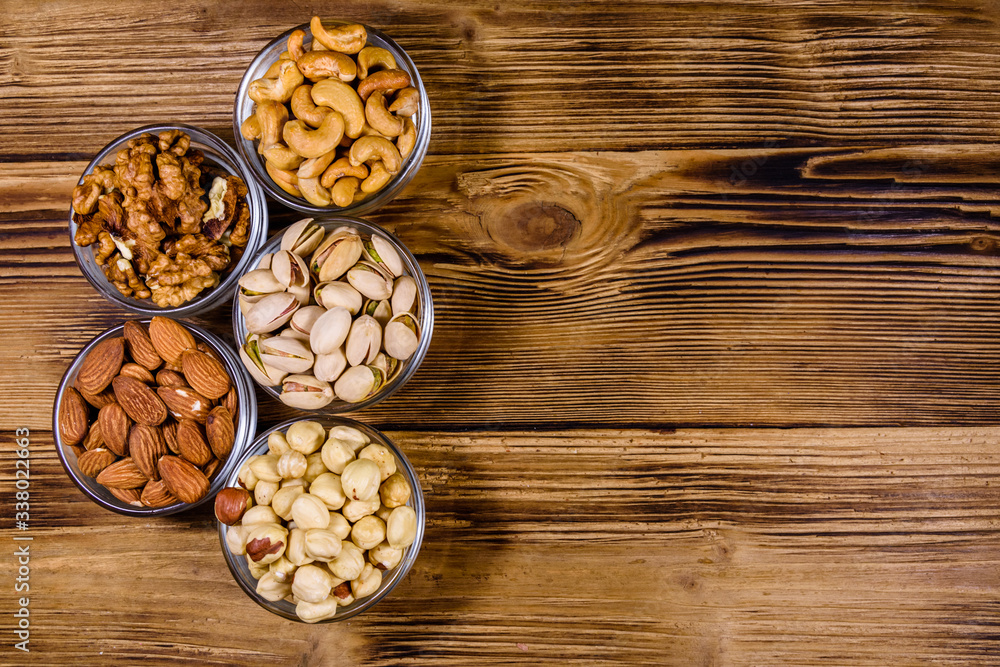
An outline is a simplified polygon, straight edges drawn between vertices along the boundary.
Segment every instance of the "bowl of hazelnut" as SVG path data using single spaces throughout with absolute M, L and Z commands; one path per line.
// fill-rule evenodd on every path
M 364 612 L 386 596 L 408 574 L 420 549 L 425 526 L 424 500 L 415 470 L 401 450 L 378 430 L 349 418 L 327 417 L 317 420 L 289 420 L 258 436 L 214 502 L 222 551 L 232 575 L 244 592 L 260 606 L 289 620 L 310 623 L 342 621 Z
M 325 21 L 315 15 L 309 23 L 298 26 L 278 36 L 261 50 L 248 67 L 237 89 L 233 119 L 237 149 L 269 195 L 292 209 L 315 216 L 334 212 L 356 216 L 375 209 L 393 199 L 416 174 L 427 152 L 432 128 L 429 100 L 415 63 L 393 39 L 373 27 L 342 21 Z
M 74 190 L 69 222 L 72 250 L 83 275 L 108 300 L 125 309 L 146 316 L 189 317 L 212 309 L 230 300 L 238 280 L 267 235 L 268 217 L 264 191 L 236 152 L 215 135 L 194 126 L 174 123 L 143 126 L 120 136 L 103 148 L 88 165 Z

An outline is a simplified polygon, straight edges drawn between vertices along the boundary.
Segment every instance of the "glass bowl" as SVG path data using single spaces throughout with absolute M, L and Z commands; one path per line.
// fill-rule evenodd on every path
M 76 453 L 63 442 L 58 424 L 58 418 L 65 389 L 73 386 L 83 360 L 96 345 L 106 339 L 123 335 L 124 323 L 108 329 L 97 336 L 78 353 L 63 376 L 58 388 L 53 408 L 53 432 L 56 451 L 64 469 L 74 483 L 90 500 L 104 508 L 124 515 L 136 517 L 165 516 L 191 509 L 211 500 L 225 485 L 232 471 L 237 470 L 244 450 L 254 437 L 257 421 L 257 406 L 254 388 L 241 362 L 228 345 L 215 335 L 197 326 L 185 322 L 184 326 L 191 332 L 195 339 L 208 345 L 222 360 L 233 386 L 236 387 L 239 404 L 235 422 L 234 442 L 232 450 L 211 481 L 209 493 L 197 502 L 189 504 L 180 502 L 161 508 L 138 507 L 127 503 L 114 496 L 94 478 L 84 474 L 79 467 Z M 137 320 L 148 326 L 150 320 Z
M 375 593 L 339 609 L 334 617 L 318 622 L 327 623 L 349 619 L 369 609 L 387 595 L 406 576 L 416 559 L 421 547 L 426 521 L 424 501 L 417 474 L 412 465 L 399 448 L 381 432 L 365 424 L 344 417 L 323 417 L 315 420 L 328 429 L 340 425 L 352 427 L 365 433 L 371 441 L 387 447 L 395 457 L 398 472 L 404 475 L 411 489 L 411 496 L 406 505 L 412 508 L 416 515 L 416 535 L 412 544 L 405 548 L 401 561 L 396 567 L 383 573 L 382 583 Z M 292 621 L 303 622 L 295 613 L 295 605 L 285 599 L 274 603 L 256 593 L 257 580 L 250 574 L 246 557 L 231 553 L 226 544 L 226 537 L 229 526 L 218 521 L 220 545 L 227 564 L 234 579 L 247 595 L 264 609 Z M 227 487 L 238 486 L 239 469 L 249 457 L 268 453 L 268 436 L 275 431 L 285 431 L 288 427 L 303 419 L 292 419 L 278 425 L 259 436 L 244 454 L 238 464 L 227 476 Z
M 414 278 L 417 285 L 417 293 L 420 309 L 417 317 L 421 334 L 418 348 L 409 359 L 401 362 L 401 366 L 391 380 L 384 385 L 372 396 L 356 403 L 349 403 L 336 398 L 329 404 L 317 410 L 297 409 L 318 414 L 341 414 L 369 407 L 389 397 L 403 386 L 417 370 L 429 348 L 433 331 L 434 319 L 433 304 L 429 285 L 416 259 L 397 237 L 363 220 L 341 216 L 329 216 L 314 221 L 328 232 L 341 226 L 349 226 L 366 235 L 377 234 L 390 241 L 399 254 L 407 274 Z M 245 318 L 239 304 L 239 298 L 234 298 L 232 316 L 234 339 L 240 344 L 247 339 L 248 332 L 245 323 Z M 260 250 L 252 263 L 247 267 L 247 271 L 253 270 L 264 255 L 279 250 L 284 229 L 271 237 Z M 280 402 L 280 392 L 278 388 L 258 383 L 265 392 Z M 310 290 L 316 286 L 314 277 Z
M 265 170 L 265 161 L 258 152 L 254 142 L 243 137 L 240 129 L 244 121 L 253 114 L 255 105 L 247 93 L 251 82 L 261 77 L 286 49 L 288 36 L 297 29 L 305 32 L 304 45 L 312 44 L 312 35 L 309 24 L 303 24 L 285 32 L 264 47 L 253 60 L 244 74 L 236 91 L 233 122 L 234 135 L 237 149 L 255 176 L 270 196 L 293 210 L 316 217 L 333 213 L 357 216 L 377 209 L 395 198 L 416 174 L 428 150 L 431 132 L 431 116 L 429 100 L 417 68 L 406 52 L 392 39 L 380 31 L 366 25 L 367 45 L 381 47 L 392 53 L 398 68 L 407 72 L 411 79 L 411 86 L 419 90 L 420 110 L 412 117 L 417 131 L 416 143 L 412 152 L 404 161 L 398 175 L 372 197 L 347 207 L 320 207 L 287 193 L 275 184 Z M 324 25 L 346 25 L 352 23 L 347 21 L 324 20 Z
M 126 146 L 128 141 L 145 133 L 156 135 L 166 130 L 177 129 L 187 133 L 191 139 L 190 147 L 199 149 L 205 155 L 205 162 L 242 179 L 248 188 L 247 198 L 251 217 L 248 241 L 241 258 L 222 278 L 215 288 L 205 290 L 192 300 L 177 307 L 158 307 L 149 299 L 141 300 L 124 296 L 110 283 L 97 263 L 91 247 L 80 247 L 73 241 L 78 226 L 73 220 L 73 210 L 70 206 L 69 221 L 70 242 L 77 263 L 84 276 L 100 294 L 113 303 L 129 311 L 147 316 L 161 315 L 176 318 L 185 318 L 209 311 L 227 301 L 233 294 L 239 277 L 267 236 L 268 214 L 264 192 L 257 180 L 237 153 L 216 136 L 200 128 L 180 123 L 167 123 L 144 126 L 123 134 L 104 147 L 87 166 L 78 184 L 99 165 L 113 165 L 118 151 Z

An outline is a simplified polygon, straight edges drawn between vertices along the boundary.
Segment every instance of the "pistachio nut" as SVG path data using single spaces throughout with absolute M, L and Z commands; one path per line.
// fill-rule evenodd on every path
M 390 381 L 394 378 L 396 371 L 400 368 L 400 364 L 398 360 L 383 353 L 379 353 L 375 358 L 370 365 L 380 370 L 382 373 L 386 383 Z
M 384 327 L 392 317 L 392 313 L 391 304 L 389 300 L 376 301 L 371 299 L 367 299 L 364 304 L 362 310 L 364 314 L 375 318 L 381 327 Z
M 367 446 L 360 451 L 357 456 L 360 459 L 368 459 L 374 462 L 378 466 L 380 473 L 380 482 L 384 482 L 392 475 L 397 472 L 396 459 L 390 450 L 382 444 L 374 443 Z
M 331 515 L 331 522 L 328 530 L 333 532 L 342 540 L 347 540 L 351 530 L 351 524 L 343 515 L 337 512 L 333 512 Z
M 360 259 L 363 251 L 363 242 L 359 234 L 351 229 L 341 229 L 330 232 L 313 253 L 309 265 L 312 272 L 317 275 L 320 282 L 325 282 L 338 279 Z
M 330 382 L 335 382 L 347 367 L 347 360 L 343 346 L 336 349 L 333 353 L 327 354 L 316 355 L 314 359 L 313 373 L 318 379 Z
M 290 329 L 306 336 L 307 340 L 315 321 L 326 312 L 325 308 L 317 305 L 311 305 L 299 308 L 293 315 L 290 321 Z
M 279 581 L 277 577 L 273 572 L 269 571 L 261 576 L 257 582 L 256 591 L 260 596 L 269 601 L 274 602 L 280 601 L 290 594 L 291 590 L 291 586 L 290 582 Z
M 331 472 L 326 472 L 317 477 L 310 485 L 309 492 L 322 500 L 330 510 L 338 510 L 343 506 L 346 501 L 346 496 L 343 492 L 342 486 L 339 475 Z
M 341 481 L 344 492 L 348 499 L 367 501 L 378 498 L 378 492 L 381 481 L 381 473 L 376 463 L 369 459 L 357 459 L 347 464 L 341 474 Z
M 288 322 L 300 305 L 295 296 L 287 292 L 280 292 L 266 295 L 251 307 L 245 318 L 246 329 L 251 333 L 260 334 L 272 331 Z
M 282 390 L 278 397 L 282 402 L 291 407 L 307 410 L 316 410 L 328 405 L 334 399 L 334 393 L 329 383 L 319 380 L 311 375 L 298 374 L 285 377 L 281 384 Z
M 307 264 L 299 255 L 287 250 L 282 250 L 274 253 L 271 264 L 271 271 L 275 279 L 285 287 L 309 285 L 311 279 Z
M 270 269 L 256 269 L 243 275 L 239 281 L 239 294 L 249 303 L 255 303 L 260 300 L 266 295 L 284 291 L 286 286 L 277 280 Z
M 368 552 L 368 560 L 377 568 L 383 571 L 391 569 L 398 565 L 401 560 L 403 553 L 402 549 L 397 549 L 391 546 L 387 541 L 384 541 Z
M 334 387 L 335 396 L 348 403 L 357 403 L 374 394 L 382 386 L 384 377 L 382 371 L 372 366 L 363 366 L 359 365 L 348 369 L 336 380 Z
M 280 246 L 281 250 L 290 251 L 301 257 L 307 256 L 314 251 L 324 238 L 325 233 L 322 227 L 314 222 L 312 218 L 306 218 L 295 223 L 288 227 L 283 234 Z
M 307 456 L 320 450 L 326 438 L 326 430 L 319 422 L 311 420 L 300 420 L 291 425 L 286 432 L 286 439 L 290 448 Z
M 363 256 L 369 261 L 379 265 L 393 276 L 400 276 L 403 272 L 403 264 L 399 254 L 391 242 L 380 236 L 373 234 L 369 239 L 364 242 L 364 249 Z
M 415 539 L 417 522 L 415 510 L 408 506 L 400 506 L 393 510 L 386 523 L 386 539 L 392 547 L 402 549 L 411 545 Z
M 371 441 L 365 433 L 354 427 L 343 425 L 337 425 L 329 429 L 328 437 L 332 439 L 337 439 L 348 443 L 354 452 L 358 451 Z
M 378 496 L 370 500 L 358 500 L 348 499 L 344 506 L 341 508 L 341 512 L 347 521 L 353 523 L 358 521 L 365 516 L 376 514 L 381 506 Z
M 352 580 L 351 585 L 353 594 L 356 599 L 360 599 L 368 596 L 376 592 L 381 585 L 382 581 L 382 572 L 373 565 L 368 562 L 357 579 Z
M 258 342 L 261 361 L 267 366 L 289 373 L 304 373 L 312 367 L 314 362 L 314 356 L 306 343 L 301 340 L 284 336 L 276 336 Z
M 338 306 L 346 308 L 354 316 L 361 310 L 363 299 L 360 293 L 349 284 L 341 281 L 329 281 L 317 285 L 314 290 L 314 296 L 318 304 L 328 310 Z
M 328 354 L 332 353 L 343 345 L 350 330 L 352 319 L 351 313 L 345 308 L 337 306 L 331 309 L 322 315 L 314 322 L 310 335 L 310 344 L 312 351 L 316 354 Z
M 296 603 L 295 612 L 298 617 L 306 623 L 316 623 L 334 617 L 338 608 L 338 602 L 337 598 L 329 597 L 318 603 L 312 603 L 304 600 L 300 600 Z
M 378 265 L 367 261 L 359 261 L 347 271 L 347 281 L 364 296 L 370 299 L 379 300 L 390 299 L 393 287 L 393 279 L 385 270 Z
M 352 322 L 345 344 L 345 353 L 348 363 L 354 366 L 364 363 L 371 364 L 380 351 L 382 342 L 382 328 L 374 317 L 367 315 L 362 315 Z
M 291 586 L 291 592 L 298 600 L 315 603 L 319 603 L 324 600 L 330 595 L 332 588 L 331 574 L 326 569 L 313 564 L 308 564 L 299 567 L 295 572 Z
M 395 508 L 406 504 L 410 497 L 411 493 L 411 489 L 403 474 L 399 472 L 395 472 L 386 479 L 382 484 L 379 491 L 380 498 L 383 505 L 389 508 Z
M 306 531 L 305 538 L 305 554 L 316 561 L 329 562 L 339 555 L 342 549 L 342 540 L 334 533 L 326 529 L 311 529 Z
M 324 464 L 331 473 L 338 475 L 342 474 L 347 465 L 351 462 L 355 460 L 355 453 L 348 443 L 338 439 L 330 438 L 323 445 L 321 451 L 322 460 Z
M 330 511 L 320 498 L 308 493 L 297 496 L 291 507 L 292 518 L 298 528 L 307 530 L 315 528 L 325 529 L 329 526 L 330 518 Z
M 265 386 L 277 386 L 288 373 L 269 366 L 263 362 L 259 348 L 259 337 L 255 335 L 250 335 L 245 345 L 239 348 L 238 353 L 244 365 L 252 377 L 259 383 Z
M 417 286 L 416 281 L 410 276 L 404 275 L 395 279 L 391 300 L 391 311 L 394 316 L 404 312 L 416 313 Z
M 409 359 L 419 346 L 420 338 L 420 328 L 415 318 L 410 312 L 403 312 L 393 317 L 385 327 L 384 336 L 384 345 L 386 353 L 395 358 L 401 360 Z
M 369 515 L 359 519 L 353 526 L 351 532 L 351 539 L 360 549 L 367 550 L 373 548 L 382 542 L 386 536 L 386 524 L 376 516 Z

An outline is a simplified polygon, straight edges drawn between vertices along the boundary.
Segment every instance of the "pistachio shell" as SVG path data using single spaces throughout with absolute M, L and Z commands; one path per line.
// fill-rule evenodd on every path
M 380 351 L 382 340 L 382 328 L 375 318 L 368 315 L 362 315 L 353 321 L 346 340 L 345 349 L 346 358 L 353 367 L 363 363 L 371 364 Z
M 315 250 L 324 238 L 324 232 L 321 226 L 314 223 L 312 218 L 307 218 L 299 221 L 288 227 L 283 234 L 280 248 L 295 253 L 303 258 Z
M 270 269 L 271 260 L 273 256 L 271 252 L 263 254 L 258 262 L 257 269 Z
M 312 272 L 317 274 L 320 282 L 335 280 L 340 277 L 360 259 L 363 251 L 363 243 L 359 235 L 352 230 L 339 231 L 335 230 L 326 237 L 313 254 L 309 266 Z
M 315 354 L 328 354 L 333 352 L 343 344 L 350 330 L 352 319 L 350 312 L 344 307 L 336 307 L 321 315 L 314 323 L 310 335 L 310 347 Z
M 377 265 L 364 261 L 359 261 L 347 271 L 347 278 L 349 283 L 363 295 L 368 298 L 377 301 L 389 299 L 392 293 L 393 283 L 391 276 L 383 269 Z
M 347 283 L 339 281 L 321 283 L 315 287 L 314 293 L 316 300 L 323 308 L 330 309 L 340 306 L 348 309 L 353 316 L 359 313 L 362 307 L 363 297 L 354 287 Z
M 286 288 L 294 286 L 308 286 L 310 282 L 310 276 L 306 262 L 298 255 L 287 250 L 281 250 L 273 255 L 270 270 L 277 281 Z
M 319 409 L 329 404 L 334 399 L 334 393 L 329 383 L 318 379 L 311 375 L 296 374 L 285 377 L 282 383 L 282 391 L 279 397 L 282 402 L 292 407 L 308 410 Z
M 372 235 L 372 237 L 364 243 L 364 257 L 368 260 L 380 266 L 391 274 L 392 277 L 398 276 L 403 273 L 403 263 L 395 247 L 386 239 L 377 235 Z
M 392 317 L 392 312 L 389 300 L 384 300 L 378 301 L 367 299 L 363 307 L 362 312 L 366 315 L 374 317 L 381 327 L 384 327 Z
M 390 382 L 394 377 L 396 372 L 401 366 L 399 362 L 396 358 L 389 356 L 384 353 L 379 353 L 371 363 L 370 365 L 382 371 L 386 383 Z
M 313 366 L 314 356 L 307 344 L 300 340 L 285 336 L 277 336 L 261 341 L 259 345 L 261 359 L 265 365 L 291 373 L 305 373 Z
M 264 386 L 275 386 L 281 383 L 287 372 L 276 369 L 264 364 L 261 358 L 256 337 L 250 336 L 246 344 L 240 347 L 238 353 L 244 365 L 254 380 Z
M 253 305 L 245 317 L 245 324 L 249 332 L 258 334 L 272 331 L 288 322 L 300 304 L 293 295 L 287 292 L 278 292 L 280 293 L 269 294 Z
M 337 397 L 348 403 L 356 403 L 375 393 L 382 386 L 383 376 L 381 370 L 370 366 L 355 366 L 348 369 L 339 377 L 334 386 L 334 391 Z
M 314 359 L 313 373 L 317 379 L 323 380 L 329 382 L 335 382 L 347 367 L 348 363 L 343 347 L 342 347 L 329 354 L 316 355 Z
M 308 347 L 309 338 L 308 334 L 304 334 L 294 329 L 290 326 L 288 326 L 280 331 L 278 335 L 279 337 L 283 337 L 295 339 L 305 342 Z
M 311 291 L 309 285 L 293 285 L 288 288 L 288 293 L 292 294 L 293 296 L 298 302 L 300 306 L 305 306 L 309 304 L 311 296 Z
M 391 311 L 394 316 L 404 312 L 416 313 L 416 308 L 417 288 L 416 281 L 410 276 L 404 275 L 397 278 L 394 283 L 393 292 L 391 298 Z
M 285 290 L 285 285 L 278 281 L 270 269 L 256 269 L 243 275 L 239 281 L 240 295 L 253 303 L 255 303 L 267 295 L 273 293 L 281 292 Z
M 414 353 L 419 345 L 420 333 L 419 326 L 412 314 L 404 312 L 394 316 L 386 326 L 384 333 L 384 343 L 385 351 L 391 356 L 400 360 L 406 360 Z
M 315 322 L 320 316 L 326 312 L 324 307 L 312 305 L 314 306 L 306 306 L 299 309 L 295 312 L 290 321 L 290 328 L 308 337 Z

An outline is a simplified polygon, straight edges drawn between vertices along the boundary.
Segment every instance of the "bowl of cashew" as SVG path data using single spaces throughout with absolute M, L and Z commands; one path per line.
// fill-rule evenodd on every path
M 304 214 L 319 216 L 333 212 L 354 216 L 375 210 L 396 197 L 417 172 L 427 152 L 431 131 L 431 114 L 427 94 L 414 62 L 396 42 L 377 29 L 355 23 L 322 20 L 314 16 L 309 24 L 303 24 L 280 35 L 259 52 L 245 72 L 237 90 L 234 111 L 234 132 L 237 150 L 265 191 L 275 200 Z

